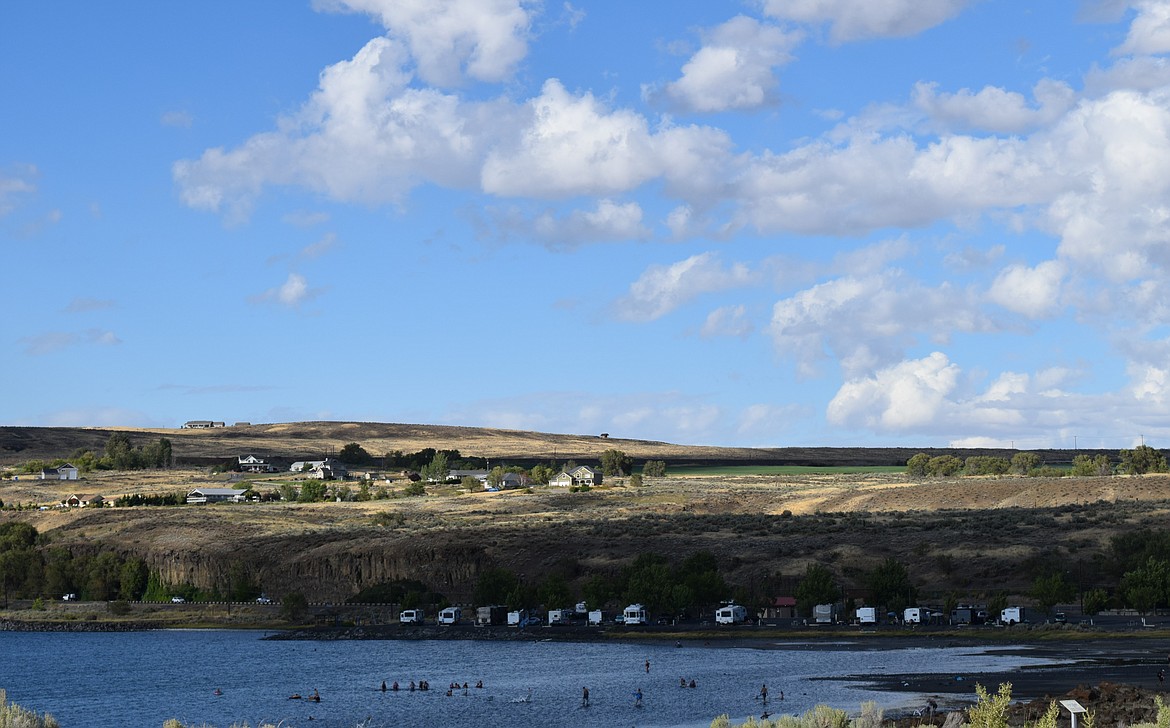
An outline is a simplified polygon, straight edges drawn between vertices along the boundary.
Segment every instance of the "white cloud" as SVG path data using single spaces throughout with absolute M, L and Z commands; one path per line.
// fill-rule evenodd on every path
M 305 277 L 297 273 L 290 273 L 283 284 L 269 289 L 258 295 L 251 297 L 252 303 L 275 302 L 287 307 L 297 307 L 301 304 L 319 296 L 325 290 L 320 288 L 310 288 Z
M 815 24 L 829 23 L 831 40 L 838 43 L 877 37 L 902 37 L 914 35 L 944 22 L 956 16 L 975 0 L 763 0 L 763 8 L 766 15 L 785 20 Z
M 947 396 L 955 389 L 959 375 L 959 368 L 950 362 L 945 354 L 935 352 L 923 359 L 905 361 L 877 371 L 873 376 L 846 381 L 828 405 L 826 416 L 830 424 L 847 427 L 899 432 L 914 431 L 935 423 L 948 406 Z
M 339 200 L 375 204 L 399 201 L 408 190 L 423 181 L 454 187 L 473 185 L 488 136 L 497 125 L 508 126 L 509 108 L 490 109 L 481 104 L 461 105 L 457 98 L 431 90 L 407 88 L 409 77 L 402 69 L 403 49 L 383 37 L 371 41 L 351 60 L 332 65 L 322 73 L 319 88 L 297 115 L 281 120 L 277 131 L 257 134 L 235 149 L 208 148 L 198 160 L 181 160 L 172 167 L 182 200 L 191 207 L 226 213 L 231 220 L 248 216 L 252 203 L 266 185 L 299 185 Z
M 751 109 L 775 103 L 777 82 L 772 69 L 791 61 L 791 52 L 802 36 L 740 15 L 709 31 L 702 48 L 691 57 L 683 67 L 681 79 L 666 85 L 662 92 L 675 106 L 689 111 L 716 112 L 732 109 Z M 657 94 L 647 93 L 652 98 Z
M 866 277 L 847 276 L 818 284 L 779 301 L 774 305 L 770 331 L 777 353 L 795 360 L 800 371 L 807 376 L 817 373 L 820 362 L 830 356 L 838 361 L 846 379 L 855 379 L 901 360 L 906 350 L 926 337 L 938 344 L 945 343 L 953 332 L 988 332 L 997 330 L 998 325 L 981 310 L 973 293 L 944 283 L 931 288 L 895 269 Z
M 37 175 L 37 168 L 31 165 L 16 165 L 7 172 L 0 172 L 0 218 L 13 211 L 17 204 L 16 200 L 21 196 L 35 191 L 36 187 L 33 181 Z
M 84 331 L 74 332 L 50 332 L 21 338 L 17 341 L 24 346 L 25 355 L 38 356 L 49 354 L 72 347 L 83 345 L 114 346 L 123 343 L 113 331 L 100 329 L 89 329 Z
M 529 118 L 511 144 L 494 149 L 484 162 L 481 183 L 484 191 L 496 195 L 553 198 L 577 195 L 607 195 L 632 189 L 653 178 L 661 172 L 653 139 L 643 117 L 631 111 L 608 111 L 590 94 L 572 96 L 557 79 L 545 81 L 541 95 L 526 105 Z
M 988 86 L 975 93 L 966 88 L 954 93 L 938 93 L 937 83 L 918 82 L 912 91 L 912 104 L 943 129 L 975 129 L 998 133 L 1020 133 L 1051 123 L 1065 113 L 1076 100 L 1076 94 L 1066 83 L 1043 79 L 1033 88 L 1033 96 L 1037 103 L 1036 107 L 1030 107 L 1023 95 L 997 87 Z
M 338 241 L 335 233 L 331 232 L 321 237 L 319 240 L 304 247 L 299 253 L 299 257 L 303 259 L 315 259 L 324 255 L 338 246 Z
M 709 338 L 720 336 L 728 336 L 744 338 L 754 332 L 754 324 L 747 318 L 745 305 L 735 305 L 721 307 L 709 313 L 700 331 L 700 337 Z
M 506 239 L 514 235 L 533 240 L 553 250 L 569 249 L 583 244 L 619 241 L 644 240 L 651 236 L 651 231 L 642 224 L 643 213 L 641 207 L 635 202 L 620 203 L 607 199 L 600 199 L 592 210 L 573 210 L 564 215 L 548 211 L 531 216 L 516 208 L 489 211 L 494 222 L 502 237 Z
M 636 282 L 632 283 L 627 294 L 614 304 L 619 318 L 632 321 L 650 321 L 658 319 L 694 298 L 706 293 L 755 284 L 758 280 L 758 275 L 752 272 L 746 265 L 737 263 L 725 268 L 716 254 L 709 252 L 693 256 L 670 265 L 653 265 L 646 269 Z
M 1132 4 L 1137 10 L 1137 14 L 1132 23 L 1125 41 L 1117 48 L 1113 50 L 1115 54 L 1153 55 L 1170 52 L 1170 5 L 1164 0 L 1137 0 Z
M 993 282 L 989 291 L 990 300 L 1007 309 L 1034 319 L 1047 317 L 1056 312 L 1060 305 L 1061 288 L 1066 272 L 1066 266 L 1058 261 L 1046 261 L 1034 267 L 1022 265 L 1011 265 L 1001 271 Z
M 419 76 L 430 84 L 458 86 L 465 76 L 475 80 L 495 82 L 507 79 L 527 53 L 527 44 L 533 3 L 520 0 L 314 0 L 317 9 L 364 12 L 378 18 L 387 30 L 390 37 L 401 39 L 409 49 L 417 65 Z

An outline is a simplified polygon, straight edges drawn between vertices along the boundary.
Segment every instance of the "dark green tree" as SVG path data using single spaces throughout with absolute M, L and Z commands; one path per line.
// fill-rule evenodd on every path
M 1075 585 L 1069 581 L 1064 573 L 1055 571 L 1045 575 L 1039 576 L 1034 580 L 1029 594 L 1034 600 L 1039 608 L 1047 614 L 1051 612 L 1052 608 L 1058 604 L 1071 602 L 1075 598 L 1076 590 Z
M 869 575 L 868 584 L 871 598 L 874 604 L 899 613 L 907 607 L 915 602 L 915 589 L 911 582 L 908 571 L 904 565 L 890 556 Z
M 1011 466 L 1014 471 L 1021 475 L 1026 475 L 1031 471 L 1041 465 L 1042 461 L 1039 455 L 1033 452 L 1018 452 L 1011 458 Z
M 925 453 L 918 453 L 910 458 L 907 462 L 907 474 L 913 477 L 925 477 L 927 474 L 927 466 L 930 460 L 930 456 Z
M 1144 565 L 1124 574 L 1121 581 L 1120 592 L 1127 605 L 1143 613 L 1147 613 L 1157 607 L 1166 603 L 1167 588 L 1170 583 L 1170 564 L 1163 560 L 1150 557 Z
M 798 609 L 802 614 L 811 615 L 815 605 L 820 604 L 838 602 L 841 596 L 841 592 L 832 573 L 824 566 L 811 562 L 807 567 L 804 575 L 797 587 L 795 594 Z
M 342 462 L 352 465 L 365 465 L 373 462 L 373 458 L 359 443 L 354 442 L 344 445 L 337 456 Z
M 568 605 L 572 602 L 572 594 L 568 584 L 562 575 L 554 573 L 545 578 L 537 590 L 537 595 L 541 603 L 549 609 L 561 608 Z
M 149 571 L 145 561 L 139 558 L 131 558 L 124 561 L 120 569 L 118 595 L 119 599 L 130 601 L 137 601 L 141 599 L 146 590 L 149 577 Z
M 1131 450 L 1122 450 L 1120 468 L 1125 474 L 1140 475 L 1151 472 L 1166 472 L 1167 464 L 1164 455 L 1159 451 L 1147 445 L 1141 445 Z
M 491 605 L 506 604 L 510 593 L 518 586 L 519 580 L 515 573 L 507 569 L 499 567 L 493 567 L 483 571 L 478 578 L 474 592 L 475 603 L 479 605 Z
M 313 479 L 308 479 L 303 484 L 298 499 L 301 502 L 319 502 L 325 499 L 327 491 L 326 481 Z
M 666 474 L 666 462 L 662 460 L 647 460 L 643 466 L 643 475 L 646 477 L 664 477 Z
M 601 463 L 603 476 L 623 476 L 632 472 L 633 463 L 633 459 L 622 451 L 615 449 L 610 449 L 602 453 L 601 458 Z

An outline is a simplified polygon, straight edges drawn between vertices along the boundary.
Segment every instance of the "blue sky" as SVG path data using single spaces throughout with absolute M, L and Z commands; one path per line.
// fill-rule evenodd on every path
M 1170 0 L 781 0 L 699 3 L 490 0 L 347 0 L 99 4 L 45 1 L 0 9 L 0 240 L 7 269 L 3 302 L 0 422 L 31 425 L 176 426 L 189 419 L 264 422 L 325 419 L 478 425 L 727 445 L 1111 447 L 1170 446 Z

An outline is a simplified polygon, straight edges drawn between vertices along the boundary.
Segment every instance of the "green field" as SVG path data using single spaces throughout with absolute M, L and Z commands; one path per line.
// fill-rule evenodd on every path
M 774 465 L 736 465 L 714 466 L 683 466 L 668 466 L 668 475 L 702 475 L 706 476 L 717 475 L 790 475 L 831 474 L 879 473 L 894 473 L 905 472 L 905 466 L 822 466 Z

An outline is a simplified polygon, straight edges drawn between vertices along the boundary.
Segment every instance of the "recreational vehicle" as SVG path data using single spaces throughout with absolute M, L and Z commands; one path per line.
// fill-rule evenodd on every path
M 445 608 L 440 611 L 437 622 L 440 625 L 457 625 L 462 619 L 462 611 L 460 607 L 455 606 Z
M 605 618 L 605 613 L 601 610 L 596 610 L 588 611 L 588 624 L 591 626 L 598 626 L 602 624 Z
M 423 609 L 408 609 L 400 612 L 400 623 L 405 624 L 422 624 L 425 619 L 425 614 Z
M 507 615 L 507 608 L 504 606 L 485 606 L 477 608 L 476 621 L 476 626 L 489 626 L 504 625 Z
M 818 604 L 814 606 L 814 622 L 817 624 L 834 624 L 837 620 L 837 604 Z
M 740 605 L 732 604 L 728 604 L 716 610 L 715 617 L 716 624 L 734 624 L 743 623 L 746 619 L 746 608 Z
M 856 609 L 856 618 L 858 623 L 863 625 L 868 624 L 877 624 L 877 610 L 873 607 L 861 607 Z
M 917 607 L 909 607 L 904 610 L 903 615 L 903 620 L 904 624 L 920 624 L 929 619 L 929 614 L 928 610 Z
M 1001 622 L 1009 625 L 1013 625 L 1019 623 L 1023 623 L 1026 619 L 1026 611 L 1024 607 L 1007 607 L 1001 611 L 1000 618 Z
M 556 609 L 548 611 L 548 625 L 566 625 L 570 624 L 574 615 L 574 611 L 566 609 Z
M 623 610 L 624 624 L 629 625 L 645 625 L 648 619 L 646 610 L 642 604 L 631 604 Z

